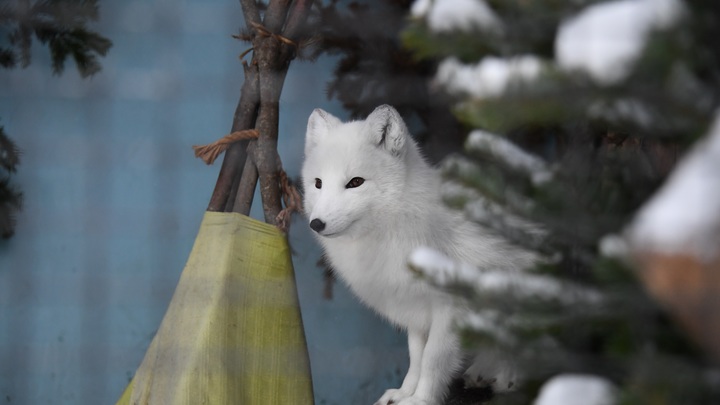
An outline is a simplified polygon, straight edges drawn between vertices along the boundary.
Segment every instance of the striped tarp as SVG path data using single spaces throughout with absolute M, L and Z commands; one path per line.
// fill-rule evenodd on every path
M 206 212 L 193 248 L 163 321 L 132 381 L 117 404 L 191 404 L 313 404 L 313 397 L 309 363 L 289 247 L 285 236 L 273 226 L 236 213 Z

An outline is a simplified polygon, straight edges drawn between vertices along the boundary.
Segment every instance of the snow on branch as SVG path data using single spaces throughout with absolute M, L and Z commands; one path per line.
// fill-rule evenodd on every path
M 488 170 L 481 167 L 475 162 L 460 156 L 450 156 L 443 161 L 441 171 L 444 177 L 458 181 L 463 184 L 476 189 L 485 196 L 491 199 L 499 201 L 507 205 L 510 211 L 518 213 L 521 216 L 532 212 L 535 206 L 535 202 L 519 192 L 513 187 L 508 187 L 507 180 L 503 174 L 495 170 Z M 450 195 L 445 197 L 447 200 Z
M 468 137 L 465 146 L 468 151 L 487 155 L 501 162 L 507 166 L 526 175 L 531 178 L 533 184 L 538 185 L 545 183 L 553 178 L 553 174 L 546 162 L 539 158 L 526 152 L 505 138 L 489 132 L 481 130 L 474 130 Z
M 577 15 L 561 24 L 555 42 L 555 52 L 558 65 L 565 70 L 584 70 L 598 83 L 604 85 L 612 85 L 624 80 L 631 72 L 634 64 L 639 58 L 645 47 L 649 34 L 653 31 L 668 29 L 675 25 L 684 12 L 684 7 L 680 0 L 620 0 L 599 3 L 589 6 Z
M 679 164 L 665 184 L 640 211 L 628 231 L 630 242 L 636 251 L 652 251 L 673 254 L 690 253 L 700 259 L 712 260 L 720 257 L 720 112 L 718 112 L 705 138 L 697 143 Z
M 630 98 L 623 98 L 612 100 L 603 100 L 593 103 L 588 110 L 588 116 L 595 118 L 599 118 L 614 122 L 629 121 L 642 128 L 651 128 L 656 125 L 658 120 L 656 116 L 648 106 L 638 99 Z
M 530 55 L 509 58 L 486 57 L 474 65 L 467 65 L 462 63 L 454 57 L 447 58 L 441 62 L 434 81 L 436 85 L 444 87 L 449 93 L 459 95 L 470 95 L 477 98 L 485 98 L 501 96 L 508 88 L 513 83 L 534 81 L 543 70 L 543 63 L 538 57 Z
M 413 4 L 411 10 L 411 16 L 418 18 L 426 18 L 428 26 L 433 30 L 437 32 L 444 32 L 456 30 L 469 31 L 476 29 L 486 32 L 497 33 L 501 32 L 503 26 L 501 20 L 483 0 L 416 0 Z
M 472 265 L 456 262 L 443 254 L 432 249 L 424 247 L 421 247 L 414 250 L 409 259 L 409 265 L 411 269 L 419 273 L 427 276 L 436 284 L 440 286 L 447 286 L 460 283 L 473 284 L 480 275 L 480 271 Z
M 509 294 L 519 299 L 555 302 L 568 306 L 579 304 L 597 305 L 603 302 L 602 295 L 596 291 L 546 276 L 515 271 L 489 270 L 481 270 L 469 264 L 456 262 L 443 254 L 427 247 L 419 247 L 409 256 L 409 264 L 410 268 L 426 277 L 430 282 L 439 287 L 450 287 L 458 285 L 466 285 L 475 289 L 478 293 Z
M 467 329 L 490 336 L 497 342 L 502 342 L 506 345 L 513 346 L 517 344 L 518 340 L 509 328 L 503 326 L 508 317 L 496 310 L 484 310 L 476 313 L 470 313 L 462 317 L 458 321 L 458 326 L 462 328 Z
M 475 222 L 488 225 L 493 229 L 513 242 L 520 244 L 521 246 L 533 249 L 540 249 L 547 238 L 548 233 L 545 229 L 536 224 L 530 222 L 519 216 L 510 214 L 503 206 L 481 196 L 477 199 L 468 203 L 465 207 L 465 212 L 468 218 Z
M 540 390 L 539 395 L 532 405 L 612 405 L 616 403 L 618 398 L 618 389 L 608 380 L 601 377 L 592 375 L 570 374 L 563 374 L 552 378 L 543 385 Z
M 472 221 L 492 229 L 511 241 L 524 247 L 536 250 L 540 249 L 547 237 L 547 232 L 537 224 L 532 223 L 519 216 L 512 213 L 502 205 L 494 202 L 473 189 L 454 181 L 447 181 L 442 184 L 441 192 L 443 200 L 452 207 L 463 208 L 466 217 Z

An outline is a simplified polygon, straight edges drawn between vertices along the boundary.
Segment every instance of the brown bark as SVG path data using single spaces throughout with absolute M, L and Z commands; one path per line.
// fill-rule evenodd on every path
M 254 29 L 253 40 L 253 57 L 249 65 L 245 65 L 245 81 L 233 122 L 233 132 L 254 127 L 260 133 L 257 140 L 238 142 L 227 150 L 208 210 L 213 211 L 235 211 L 248 215 L 256 184 L 259 179 L 265 222 L 276 225 L 276 218 L 282 209 L 279 182 L 280 163 L 277 151 L 280 96 L 289 65 L 296 52 L 295 46 L 291 43 L 305 20 L 312 4 L 311 0 L 270 0 L 260 27 L 260 15 L 254 0 L 240 0 L 246 24 Z
M 234 204 L 235 195 L 233 189 L 237 190 L 237 185 L 242 175 L 242 171 L 247 155 L 246 151 L 249 141 L 240 141 L 229 147 L 225 154 L 216 184 L 207 211 L 230 211 Z M 255 124 L 259 102 L 259 77 L 256 70 L 244 65 L 245 80 L 241 89 L 241 95 L 234 114 L 231 132 L 239 131 L 245 129 L 253 128 Z
M 265 37 L 260 45 L 261 51 L 258 55 L 258 64 L 260 79 L 260 93 L 261 101 L 256 128 L 260 134 L 253 152 L 253 159 L 259 172 L 260 191 L 265 219 L 267 223 L 274 224 L 281 209 L 281 196 L 279 186 L 279 174 L 280 166 L 277 151 L 279 112 L 279 100 L 289 61 L 279 57 L 281 49 L 284 45 L 272 37 Z
M 250 211 L 254 197 L 255 190 L 258 179 L 258 173 L 257 168 L 252 159 L 253 153 L 249 151 L 250 158 L 246 160 L 245 168 L 244 169 L 236 191 L 237 197 L 232 208 L 232 212 L 242 213 L 244 215 L 248 215 Z M 247 148 L 250 149 L 254 148 L 254 143 Z

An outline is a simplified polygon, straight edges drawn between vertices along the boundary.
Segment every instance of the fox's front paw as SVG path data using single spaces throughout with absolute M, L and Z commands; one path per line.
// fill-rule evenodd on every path
M 376 401 L 374 405 L 391 405 L 395 404 L 396 405 L 400 403 L 404 399 L 410 396 L 412 394 L 400 389 L 388 389 L 382 396 L 378 401 Z
M 464 375 L 465 387 L 476 387 L 483 388 L 487 387 L 491 388 L 494 393 L 502 393 L 514 391 L 517 387 L 516 377 L 514 374 L 506 373 L 500 373 L 491 378 L 486 378 L 478 374 L 469 374 L 470 370 Z
M 502 393 L 516 390 L 521 381 L 517 369 L 511 359 L 509 359 L 498 353 L 487 352 L 477 354 L 471 367 L 466 370 L 463 376 L 466 388 L 477 387 L 490 387 L 496 393 Z

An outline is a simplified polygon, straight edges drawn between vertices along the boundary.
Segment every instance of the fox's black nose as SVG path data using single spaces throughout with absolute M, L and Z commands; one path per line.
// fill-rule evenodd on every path
M 322 221 L 321 220 L 316 218 L 311 221 L 310 224 L 311 229 L 312 229 L 317 232 L 320 232 L 325 229 L 326 224 Z

